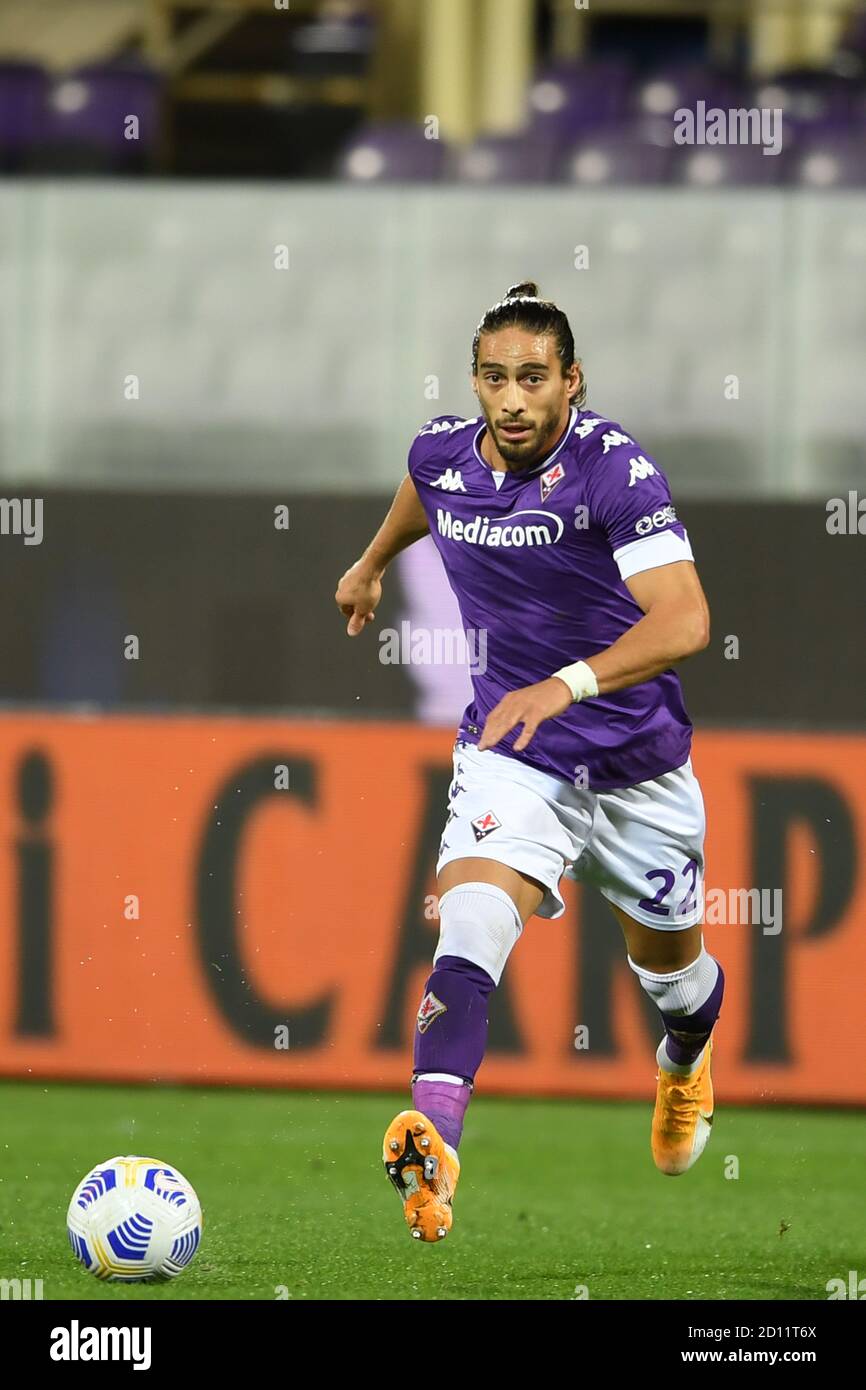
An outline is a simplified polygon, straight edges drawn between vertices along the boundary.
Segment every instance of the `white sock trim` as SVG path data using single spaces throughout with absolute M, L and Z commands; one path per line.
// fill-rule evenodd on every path
M 454 895 L 465 893 L 478 894 L 492 897 L 506 906 L 513 916 L 519 934 L 523 929 L 523 924 L 515 902 L 505 890 L 496 885 L 480 881 L 468 881 L 454 886 L 439 897 L 439 905 L 440 920 L 442 906 Z
M 684 977 L 697 966 L 703 955 L 707 954 L 705 950 L 703 937 L 701 937 L 700 953 L 692 963 L 678 971 L 661 974 L 651 972 L 637 965 L 628 954 L 627 960 L 630 967 L 638 976 L 651 982 L 656 982 L 664 984 L 675 983 Z
M 455 1076 L 451 1074 L 430 1072 L 424 1072 L 416 1074 L 415 1080 L 440 1081 L 461 1086 L 466 1084 L 464 1078 Z
M 663 1013 L 688 1016 L 698 1010 L 711 995 L 719 976 L 719 964 L 702 946 L 700 955 L 689 967 L 666 975 L 655 974 L 635 965 L 629 955 L 629 965 L 639 977 L 642 987 Z

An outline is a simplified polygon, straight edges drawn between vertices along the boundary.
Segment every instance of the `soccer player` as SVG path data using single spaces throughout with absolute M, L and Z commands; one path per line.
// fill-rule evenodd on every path
M 400 1112 L 385 1131 L 383 1157 L 413 1237 L 436 1242 L 450 1230 L 463 1120 L 487 1041 L 487 1002 L 529 917 L 563 915 L 562 874 L 595 886 L 606 897 L 623 931 L 629 965 L 659 1009 L 662 1027 L 650 1150 L 663 1174 L 681 1175 L 701 1156 L 712 1126 L 711 1035 L 724 995 L 723 969 L 704 947 L 702 928 L 704 807 L 690 759 L 691 729 L 673 664 L 708 645 L 709 615 L 686 532 L 676 515 L 663 471 L 620 425 L 585 408 L 585 385 L 566 314 L 524 282 L 484 314 L 473 339 L 472 382 L 484 418 L 437 417 L 423 426 L 409 450 L 408 472 L 380 529 L 363 555 L 341 578 L 335 597 L 354 637 L 373 619 L 386 567 L 396 554 L 430 531 L 458 601 L 467 638 L 486 654 L 471 673 L 474 696 L 458 727 L 447 817 L 437 862 L 440 935 L 416 1021 L 411 1109 Z

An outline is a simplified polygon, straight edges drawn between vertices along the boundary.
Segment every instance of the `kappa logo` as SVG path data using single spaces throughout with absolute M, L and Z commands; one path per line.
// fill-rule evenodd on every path
M 633 487 L 638 480 L 645 479 L 656 474 L 656 470 L 652 462 L 645 458 L 642 454 L 635 458 L 630 459 L 630 473 L 628 486 Z
M 428 436 L 443 433 L 454 433 L 477 423 L 479 417 L 474 417 L 467 419 L 446 418 L 442 420 L 429 420 L 419 432 L 419 436 Z
M 478 842 L 497 829 L 501 827 L 501 823 L 492 811 L 489 811 L 471 821 L 471 824 L 476 841 Z
M 440 487 L 444 490 L 452 492 L 460 491 L 465 493 L 466 489 L 462 479 L 462 475 L 460 470 L 452 470 L 449 466 L 441 476 L 431 483 L 431 487 Z
M 583 440 L 589 437 L 597 426 L 604 422 L 599 416 L 594 418 L 587 418 L 578 423 L 575 427 L 573 433 Z
M 447 1007 L 432 991 L 428 991 L 421 1003 L 417 1017 L 417 1026 L 420 1033 L 426 1032 L 430 1025 L 443 1013 L 447 1011 Z
M 603 452 L 606 456 L 610 448 L 620 445 L 627 444 L 634 444 L 633 440 L 621 431 L 611 430 L 604 433 L 602 437 L 603 448 Z
M 557 463 L 540 476 L 540 499 L 542 503 L 546 500 L 554 488 L 565 477 L 565 469 L 561 463 Z

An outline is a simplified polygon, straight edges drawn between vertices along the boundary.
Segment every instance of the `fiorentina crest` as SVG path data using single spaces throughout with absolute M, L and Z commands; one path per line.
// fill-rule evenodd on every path
M 470 822 L 475 838 L 476 842 L 478 842 L 496 829 L 501 828 L 501 823 L 492 811 L 488 811 Z
M 432 991 L 428 991 L 421 1003 L 417 1017 L 418 1031 L 423 1034 L 434 1020 L 447 1010 L 447 1006 L 440 1001 Z
M 565 475 L 565 471 L 563 465 L 558 462 L 544 473 L 540 476 L 540 491 L 541 501 L 544 502 L 558 483 L 562 480 Z

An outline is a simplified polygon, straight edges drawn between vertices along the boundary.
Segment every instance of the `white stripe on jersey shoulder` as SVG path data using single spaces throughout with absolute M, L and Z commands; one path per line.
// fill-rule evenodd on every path
M 613 552 L 613 558 L 617 565 L 623 581 L 641 572 L 680 561 L 694 559 L 687 533 L 681 538 L 674 530 L 667 530 L 656 535 L 644 537 L 619 548 Z

